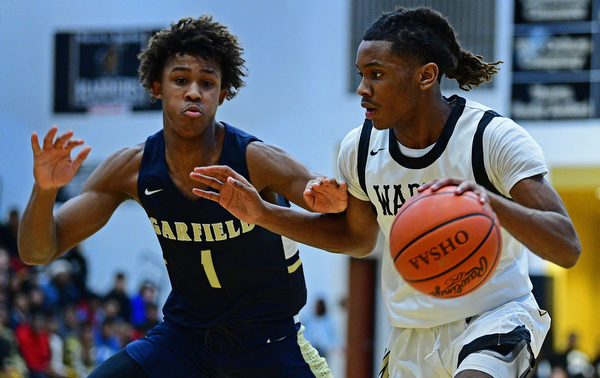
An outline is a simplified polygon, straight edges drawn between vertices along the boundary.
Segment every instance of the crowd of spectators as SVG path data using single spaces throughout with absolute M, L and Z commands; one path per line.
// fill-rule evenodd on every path
M 21 261 L 17 247 L 17 233 L 20 214 L 16 208 L 9 212 L 8 221 L 0 223 L 0 378 L 72 378 L 87 377 L 93 368 L 132 341 L 145 335 L 147 331 L 159 322 L 159 312 L 156 287 L 151 282 L 144 282 L 137 293 L 130 297 L 126 291 L 126 275 L 121 272 L 115 273 L 113 286 L 108 293 L 97 293 L 88 289 L 86 260 L 78 245 L 53 262 L 45 266 L 28 266 Z
M 108 293 L 95 293 L 87 288 L 87 262 L 78 245 L 53 262 L 45 266 L 28 266 L 21 261 L 17 247 L 17 234 L 20 215 L 16 208 L 9 212 L 8 221 L 0 223 L 0 378 L 82 378 L 87 376 L 93 368 L 132 341 L 143 336 L 160 321 L 156 287 L 149 281 L 143 283 L 136 294 L 130 297 L 126 292 L 127 276 L 122 272 L 115 272 L 113 285 Z M 577 333 L 572 333 L 565 351 L 544 353 L 538 360 L 531 378 L 600 378 L 600 351 L 597 358 L 592 359 L 579 349 Z M 326 355 L 326 344 L 317 342 L 326 335 L 322 334 L 311 337 Z M 323 318 L 325 311 L 316 306 L 315 323 Z M 326 333 L 315 324 L 310 324 L 317 333 Z

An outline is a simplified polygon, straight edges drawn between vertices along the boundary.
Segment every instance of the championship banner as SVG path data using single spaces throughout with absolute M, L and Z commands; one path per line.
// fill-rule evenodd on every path
M 118 114 L 131 111 L 161 110 L 160 102 L 151 103 L 149 94 L 138 81 L 138 71 L 139 61 L 137 56 L 147 45 L 148 41 L 157 30 L 102 31 L 58 32 L 55 37 L 54 113 L 74 113 L 89 112 L 95 114 Z

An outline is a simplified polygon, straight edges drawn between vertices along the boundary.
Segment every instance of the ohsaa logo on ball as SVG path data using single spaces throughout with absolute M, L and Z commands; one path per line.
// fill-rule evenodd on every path
M 404 204 L 395 218 L 390 233 L 390 250 L 395 266 L 406 282 L 419 291 L 432 296 L 442 298 L 450 298 L 464 295 L 483 285 L 491 276 L 497 265 L 501 252 L 501 234 L 499 222 L 495 214 L 487 204 L 482 204 L 474 193 L 468 192 L 461 195 L 455 195 L 456 186 L 448 186 L 433 192 L 429 189 L 411 198 Z

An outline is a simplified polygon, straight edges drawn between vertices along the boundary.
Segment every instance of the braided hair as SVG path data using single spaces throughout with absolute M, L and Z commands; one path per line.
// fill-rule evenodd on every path
M 246 84 L 241 77 L 246 76 L 245 69 L 245 61 L 242 57 L 243 48 L 239 45 L 237 37 L 231 34 L 228 27 L 213 21 L 211 15 L 204 15 L 198 18 L 183 18 L 176 23 L 172 23 L 170 29 L 165 29 L 156 33 L 150 40 L 147 48 L 138 55 L 141 62 L 138 70 L 139 80 L 143 87 L 151 92 L 153 82 L 161 80 L 162 71 L 171 56 L 184 53 L 196 54 L 208 59 L 215 59 L 219 64 L 223 75 L 221 87 L 228 90 L 227 99 L 231 100 L 236 95 L 238 90 Z
M 364 32 L 363 41 L 387 41 L 392 43 L 392 51 L 399 56 L 417 64 L 423 65 L 432 62 L 438 66 L 440 73 L 438 80 L 439 82 L 443 74 L 450 79 L 455 79 L 458 83 L 460 88 L 467 91 L 473 87 L 492 80 L 492 76 L 499 71 L 497 66 L 501 61 L 490 63 L 483 61 L 483 57 L 474 54 L 462 48 L 452 27 L 444 16 L 433 9 L 425 7 L 409 8 L 399 6 L 393 11 L 384 13 Z

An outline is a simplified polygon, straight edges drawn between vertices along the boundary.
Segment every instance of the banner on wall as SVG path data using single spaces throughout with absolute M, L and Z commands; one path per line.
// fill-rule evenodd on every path
M 600 26 L 597 12 L 593 12 L 600 4 L 600 0 L 515 0 L 513 51 L 513 77 L 511 107 L 511 117 L 517 120 L 587 119 L 600 117 L 600 53 L 596 47 L 600 45 Z
M 97 114 L 111 114 L 134 111 L 160 110 L 160 103 L 151 103 L 149 94 L 138 81 L 138 71 L 139 61 L 137 56 L 146 45 L 151 37 L 158 30 L 95 31 L 59 32 L 55 34 L 55 72 L 54 95 L 54 113 L 68 113 L 89 112 Z

